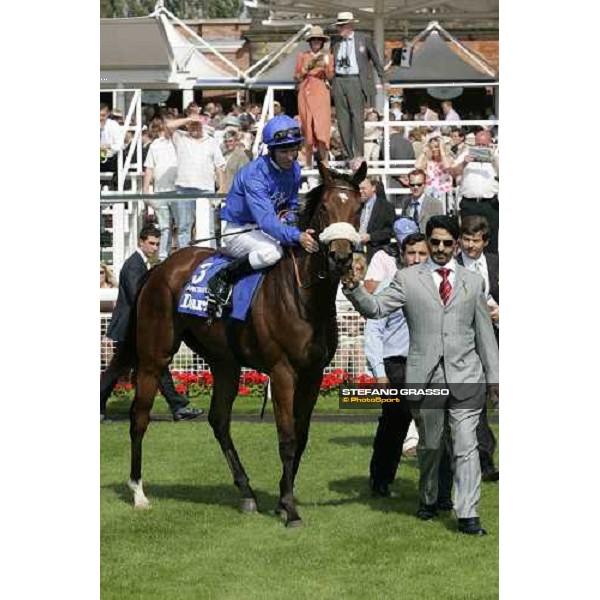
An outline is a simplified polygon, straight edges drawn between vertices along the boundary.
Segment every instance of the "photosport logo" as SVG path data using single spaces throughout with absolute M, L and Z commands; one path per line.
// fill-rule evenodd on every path
M 484 407 L 488 394 L 486 382 L 477 383 L 429 383 L 425 384 L 415 383 L 406 384 L 402 386 L 378 383 L 368 384 L 346 384 L 338 387 L 339 408 L 346 409 L 378 408 L 385 404 L 397 404 L 404 403 L 408 408 L 431 409 L 444 409 L 448 406 L 467 409 Z
M 339 407 L 344 409 L 355 408 L 378 408 L 384 404 L 393 404 L 417 402 L 424 398 L 437 398 L 441 400 L 450 396 L 450 390 L 445 386 L 428 386 L 412 385 L 408 387 L 394 387 L 387 384 L 363 384 L 351 386 L 347 385 L 338 388 L 339 402 Z

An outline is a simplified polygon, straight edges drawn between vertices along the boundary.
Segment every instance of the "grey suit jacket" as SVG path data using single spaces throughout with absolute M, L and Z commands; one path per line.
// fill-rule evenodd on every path
M 425 234 L 425 230 L 427 222 L 432 216 L 444 214 L 444 207 L 442 201 L 425 194 L 419 215 L 419 228 L 421 233 Z M 412 200 L 412 196 L 409 196 L 403 211 L 403 216 L 412 217 L 412 208 L 410 204 Z
M 390 137 L 389 143 L 390 147 L 390 158 L 393 160 L 415 160 L 415 154 L 413 144 L 400 133 L 393 133 Z M 383 154 L 383 148 L 382 150 L 382 156 Z
M 362 90 L 368 105 L 372 105 L 376 94 L 372 71 L 369 61 L 372 63 L 382 83 L 386 81 L 384 70 L 379 56 L 371 37 L 364 32 L 354 31 L 355 45 L 355 52 L 359 73 L 359 77 Z M 338 37 L 332 42 L 331 49 L 335 61 L 342 38 Z
M 463 267 L 456 265 L 456 276 L 450 300 L 443 306 L 428 265 L 424 264 L 399 270 L 388 288 L 376 296 L 367 293 L 362 286 L 344 293 L 362 315 L 369 318 L 382 318 L 402 308 L 409 328 L 410 342 L 406 366 L 406 383 L 422 386 L 429 383 L 436 368 L 442 357 L 447 382 L 451 392 L 457 400 L 464 400 L 480 392 L 480 386 L 465 386 L 461 384 L 495 384 L 499 382 L 498 361 L 498 348 L 484 294 L 484 283 L 479 275 L 468 271 Z

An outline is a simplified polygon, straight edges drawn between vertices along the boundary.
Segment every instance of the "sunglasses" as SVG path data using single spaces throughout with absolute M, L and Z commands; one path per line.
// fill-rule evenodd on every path
M 424 182 L 410 182 L 409 185 L 410 188 L 414 188 L 423 186 L 424 184 Z
M 100 275 L 105 275 L 105 272 L 104 271 L 100 271 Z
M 455 242 L 452 239 L 448 240 L 442 240 L 435 238 L 429 238 L 429 243 L 434 247 L 438 247 L 442 243 L 444 247 L 449 248 L 453 246 Z
M 278 142 L 284 140 L 288 138 L 296 138 L 300 136 L 300 128 L 292 128 L 276 132 L 273 136 L 273 140 Z

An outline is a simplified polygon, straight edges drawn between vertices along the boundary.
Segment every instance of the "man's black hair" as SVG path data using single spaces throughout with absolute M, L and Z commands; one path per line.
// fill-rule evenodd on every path
M 426 241 L 426 236 L 420 232 L 416 232 L 408 235 L 404 239 L 401 244 L 401 252 L 404 253 L 407 247 L 407 246 L 411 246 L 417 243 Z
M 459 224 L 456 217 L 445 215 L 434 215 L 428 221 L 426 227 L 426 235 L 428 239 L 432 235 L 433 230 L 437 228 L 444 229 L 450 233 L 455 241 L 459 240 L 460 234 Z
M 161 234 L 160 230 L 156 226 L 152 224 L 148 224 L 144 225 L 140 231 L 139 238 L 143 241 L 147 240 L 149 236 L 150 237 L 155 237 L 160 238 Z

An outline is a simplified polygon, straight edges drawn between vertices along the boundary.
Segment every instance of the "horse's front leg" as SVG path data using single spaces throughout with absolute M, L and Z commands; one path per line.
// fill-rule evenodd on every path
M 286 514 L 286 526 L 296 526 L 302 523 L 295 504 L 293 493 L 294 471 L 294 460 L 296 452 L 296 441 L 293 410 L 293 403 L 296 384 L 296 374 L 290 365 L 286 363 L 279 363 L 271 372 L 271 381 L 274 411 L 279 441 L 279 451 L 283 469 L 280 484 L 280 497 L 276 512 Z
M 296 450 L 293 463 L 293 470 L 294 484 L 302 456 L 307 444 L 311 417 L 315 404 L 318 398 L 321 383 L 323 375 L 323 370 L 318 367 L 314 369 L 300 372 L 295 392 L 294 407 L 293 405 L 296 445 Z

